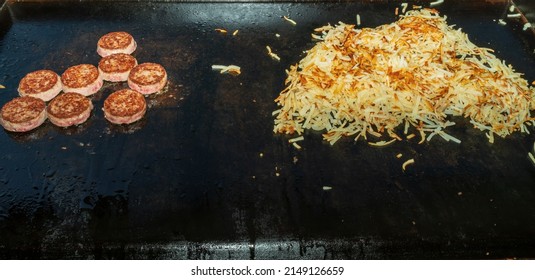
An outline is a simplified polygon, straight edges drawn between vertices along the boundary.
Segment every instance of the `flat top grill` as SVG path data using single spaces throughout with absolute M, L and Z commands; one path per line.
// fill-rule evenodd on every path
M 119 30 L 129 31 L 137 41 L 138 49 L 133 55 L 141 62 L 157 62 L 167 69 L 170 81 L 166 93 L 148 98 L 149 107 L 145 119 L 129 126 L 110 125 L 100 109 L 106 96 L 127 85 L 107 83 L 92 99 L 95 107 L 89 120 L 82 125 L 62 130 L 48 123 L 27 134 L 0 132 L 0 258 L 123 258 L 234 259 L 355 258 L 534 258 L 535 246 L 535 168 L 526 157 L 535 140 L 535 134 L 514 134 L 491 145 L 485 136 L 462 118 L 454 119 L 459 125 L 447 131 L 463 140 L 460 145 L 436 139 L 422 145 L 405 141 L 386 148 L 374 148 L 363 142 L 345 138 L 333 146 L 323 141 L 319 132 L 307 131 L 300 152 L 287 143 L 288 136 L 274 135 L 272 111 L 278 108 L 273 101 L 284 87 L 285 70 L 304 56 L 303 51 L 315 45 L 310 36 L 313 29 L 328 23 L 354 22 L 358 12 L 365 28 L 396 21 L 394 2 L 294 3 L 48 2 L 6 2 L 0 13 L 0 83 L 7 88 L 0 90 L 1 105 L 15 97 L 19 80 L 27 73 L 44 67 L 61 73 L 69 66 L 82 63 L 98 64 L 96 44 L 102 34 Z M 448 4 L 438 8 L 450 22 L 463 29 L 477 45 L 493 48 L 498 56 L 511 64 L 530 81 L 535 80 L 534 38 L 512 19 L 503 27 L 495 22 L 505 14 L 505 5 L 487 3 L 481 6 Z M 241 76 L 221 75 L 211 70 L 211 64 L 241 65 Z M 403 173 L 397 153 L 417 161 Z M 266 55 L 267 44 L 282 58 L 279 63 Z M 294 27 L 281 18 L 286 14 L 298 23 Z M 226 35 L 214 31 L 218 27 L 230 31 Z

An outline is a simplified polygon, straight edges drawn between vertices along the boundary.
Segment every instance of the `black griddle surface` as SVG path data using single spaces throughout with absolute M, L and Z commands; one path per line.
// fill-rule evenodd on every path
M 410 140 L 380 149 L 347 138 L 330 147 L 317 132 L 306 132 L 301 152 L 287 144 L 288 136 L 274 134 L 272 111 L 278 109 L 273 101 L 284 87 L 285 69 L 301 60 L 304 51 L 313 46 L 310 34 L 314 28 L 339 21 L 351 23 L 359 13 L 364 27 L 373 27 L 396 20 L 393 3 L 230 3 L 48 2 L 38 3 L 8 3 L 0 15 L 0 83 L 7 88 L 0 90 L 1 105 L 15 97 L 19 80 L 27 73 L 44 67 L 62 73 L 67 67 L 82 63 L 98 64 L 96 44 L 102 34 L 119 30 L 130 32 L 139 44 L 134 56 L 141 62 L 158 62 L 167 69 L 170 81 L 166 93 L 148 98 L 149 108 L 143 121 L 129 126 L 110 125 L 101 110 L 104 98 L 126 84 L 108 84 L 92 98 L 95 108 L 88 122 L 76 128 L 60 129 L 48 123 L 25 135 L 0 131 L 0 259 L 148 258 L 153 259 L 296 259 L 414 259 L 535 258 L 535 168 L 526 157 L 535 140 L 535 134 L 516 134 L 492 144 L 465 120 L 456 118 L 457 127 L 447 131 L 463 140 L 461 144 L 448 143 L 437 137 L 421 146 Z M 515 25 L 499 26 L 494 20 L 503 15 L 504 7 L 464 8 L 448 5 L 439 10 L 448 16 L 449 23 L 462 28 L 476 44 L 496 49 L 496 55 L 511 64 L 530 81 L 535 80 L 535 60 L 526 38 Z M 211 70 L 212 64 L 241 65 L 241 76 L 222 75 Z M 267 55 L 266 44 L 282 58 L 278 63 Z M 410 157 L 416 160 L 404 173 L 400 165 Z M 298 22 L 295 27 L 281 18 L 286 15 Z M 216 32 L 215 27 L 229 30 L 227 35 Z

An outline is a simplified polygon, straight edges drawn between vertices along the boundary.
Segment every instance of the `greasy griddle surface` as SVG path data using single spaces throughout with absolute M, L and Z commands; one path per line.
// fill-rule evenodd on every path
M 149 107 L 145 119 L 130 126 L 111 125 L 103 118 L 102 103 L 111 92 L 127 86 L 123 83 L 108 84 L 92 98 L 95 108 L 89 121 L 75 128 L 59 129 L 48 123 L 29 134 L 0 133 L 0 258 L 478 258 L 535 257 L 535 169 L 526 156 L 535 139 L 534 135 L 517 134 L 490 145 L 485 136 L 459 117 L 456 128 L 447 130 L 464 142 L 459 145 L 438 138 L 419 146 L 416 139 L 377 149 L 362 141 L 342 140 L 332 147 L 322 140 L 320 133 L 307 131 L 300 152 L 287 143 L 288 136 L 274 135 L 272 111 L 278 108 L 273 101 L 284 87 L 285 70 L 304 56 L 303 51 L 313 46 L 310 34 L 313 28 L 340 21 L 353 22 L 358 12 L 365 28 L 395 21 L 394 6 L 383 4 L 304 4 L 112 3 L 9 3 L 11 19 L 0 33 L 0 83 L 7 87 L 0 91 L 1 105 L 16 96 L 17 82 L 27 73 L 44 67 L 62 73 L 67 67 L 82 63 L 98 64 L 96 45 L 100 36 L 119 29 L 131 33 L 139 44 L 134 56 L 140 61 L 160 63 L 167 69 L 170 81 L 166 93 L 148 98 Z M 511 25 L 504 27 L 493 21 L 504 13 L 500 8 L 458 9 L 445 7 L 450 23 L 463 28 L 477 45 L 490 47 L 531 81 L 535 78 L 535 59 L 519 34 Z M 241 65 L 242 74 L 236 77 L 211 71 L 211 64 Z M 267 55 L 266 44 L 282 58 L 279 63 Z M 402 162 L 413 157 L 416 163 L 402 172 Z M 295 27 L 280 18 L 285 14 L 298 22 Z M 228 29 L 226 36 L 215 31 L 215 27 Z

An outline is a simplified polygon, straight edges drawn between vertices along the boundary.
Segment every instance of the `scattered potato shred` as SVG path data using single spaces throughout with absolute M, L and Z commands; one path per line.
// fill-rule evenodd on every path
M 516 131 L 529 132 L 525 122 L 535 122 L 529 111 L 535 109 L 535 91 L 522 76 L 509 65 L 495 57 L 493 50 L 475 46 L 461 30 L 448 25 L 445 17 L 441 17 L 436 10 L 425 9 L 408 12 L 395 22 L 374 28 L 359 29 L 352 25 L 341 23 L 335 26 L 328 25 L 315 30 L 320 40 L 299 63 L 290 67 L 285 88 L 275 100 L 280 107 L 275 113 L 274 132 L 301 135 L 306 128 L 324 132 L 324 139 L 333 144 L 344 136 L 367 139 L 367 135 L 382 136 L 386 134 L 393 139 L 399 139 L 394 130 L 403 124 L 405 135 L 411 126 L 427 141 L 437 135 L 448 141 L 462 141 L 444 132 L 446 128 L 456 124 L 447 118 L 453 116 L 463 116 L 470 119 L 470 123 L 476 128 L 485 131 L 490 142 L 494 142 L 494 135 L 504 137 Z
M 218 71 L 222 74 L 227 74 L 237 75 L 241 74 L 241 69 L 239 66 L 233 65 L 212 65 L 212 70 L 214 70 Z
M 402 164 L 402 170 L 405 171 L 408 165 L 410 165 L 415 163 L 415 160 L 414 159 L 410 159 L 406 161 Z

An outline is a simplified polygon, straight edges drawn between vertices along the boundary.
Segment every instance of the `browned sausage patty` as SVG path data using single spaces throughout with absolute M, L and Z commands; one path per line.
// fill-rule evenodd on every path
M 4 105 L 1 110 L 0 115 L 0 122 L 6 130 L 16 132 L 23 132 L 31 130 L 41 125 L 46 119 L 46 105 L 44 101 L 38 98 L 27 96 L 15 98 Z
M 126 81 L 130 72 L 137 64 L 137 60 L 132 56 L 128 54 L 112 54 L 101 59 L 98 65 L 98 68 L 102 76 L 103 80 L 114 82 Z
M 50 121 L 54 124 L 61 127 L 66 127 L 83 123 L 89 118 L 93 106 L 91 101 L 86 97 L 78 93 L 68 92 L 70 93 L 64 93 L 59 95 L 48 104 L 47 112 Z
M 108 56 L 112 54 L 121 53 L 130 54 L 134 52 L 137 46 L 137 45 L 134 39 L 129 33 L 122 31 L 116 32 L 111 32 L 102 36 L 99 40 L 97 44 L 97 52 L 100 56 L 104 57 Z
M 55 97 L 62 89 L 62 84 L 59 75 L 54 72 L 50 70 L 39 70 L 26 74 L 21 80 L 18 87 L 18 91 L 20 96 L 32 96 L 43 100 L 48 101 Z
M 110 122 L 118 124 L 125 124 L 132 123 L 142 118 L 146 111 L 146 102 L 144 96 L 139 92 L 129 89 L 123 89 L 113 93 L 105 100 L 103 109 L 105 118 L 109 120 Z
M 63 85 L 63 92 L 76 92 L 81 94 L 85 96 L 91 95 L 97 92 L 103 85 L 103 81 L 101 76 L 98 70 L 94 65 L 88 64 L 81 64 L 70 67 L 62 74 L 61 78 Z
M 128 84 L 130 88 L 139 92 L 146 95 L 158 92 L 158 91 L 162 90 L 167 82 L 167 74 L 163 66 L 159 64 L 153 63 L 142 63 L 133 68 L 130 73 L 128 79 Z

